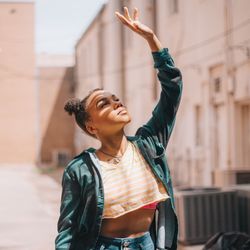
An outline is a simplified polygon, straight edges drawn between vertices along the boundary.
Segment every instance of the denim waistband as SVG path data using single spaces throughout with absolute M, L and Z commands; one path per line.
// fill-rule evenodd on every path
M 138 237 L 130 238 L 132 237 L 122 238 L 111 238 L 103 236 L 100 236 L 98 240 L 97 245 L 95 249 L 100 250 L 105 250 L 109 249 L 116 250 L 140 250 L 153 250 L 155 249 L 153 241 L 152 242 L 151 236 L 149 232 L 145 232 L 144 234 Z
M 112 242 L 113 244 L 115 243 L 120 244 L 125 242 L 132 243 L 139 243 L 143 241 L 150 236 L 150 233 L 148 232 L 146 232 L 142 235 L 137 237 L 131 238 L 133 237 L 118 238 L 116 237 L 114 238 L 103 236 L 100 235 L 99 238 L 102 242 Z

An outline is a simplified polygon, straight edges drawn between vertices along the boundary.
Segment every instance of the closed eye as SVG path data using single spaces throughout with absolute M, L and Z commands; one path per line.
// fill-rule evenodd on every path
M 102 101 L 100 105 L 98 105 L 99 108 L 103 108 L 105 106 L 109 104 L 109 102 L 107 101 Z

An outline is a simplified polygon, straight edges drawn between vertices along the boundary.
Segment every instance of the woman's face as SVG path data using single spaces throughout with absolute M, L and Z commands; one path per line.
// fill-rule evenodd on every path
M 90 133 L 95 134 L 98 138 L 98 135 L 108 135 L 113 134 L 121 130 L 125 125 L 131 121 L 131 118 L 125 106 L 124 106 L 116 95 L 113 94 L 104 90 L 98 90 L 91 94 L 87 101 L 86 106 L 87 111 L 90 115 L 90 120 L 87 124 L 87 128 Z

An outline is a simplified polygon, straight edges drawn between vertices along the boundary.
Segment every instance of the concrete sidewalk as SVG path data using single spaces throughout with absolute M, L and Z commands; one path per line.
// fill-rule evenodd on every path
M 61 186 L 48 176 L 40 174 L 38 170 L 35 166 L 11 165 L 0 165 L 0 199 L 1 203 L 0 208 L 0 250 L 51 250 L 55 249 L 54 245 L 54 241 L 57 232 L 56 229 L 59 212 L 61 190 Z

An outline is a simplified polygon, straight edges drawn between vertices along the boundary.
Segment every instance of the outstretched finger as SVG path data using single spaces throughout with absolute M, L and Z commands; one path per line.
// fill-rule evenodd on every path
M 137 21 L 138 19 L 139 14 L 138 13 L 138 9 L 136 8 L 134 8 L 133 17 L 134 21 Z
M 116 15 L 120 21 L 124 24 L 128 24 L 128 22 L 126 18 L 121 14 L 119 12 L 115 12 Z
M 131 18 L 127 7 L 124 7 L 124 15 L 129 21 L 133 21 L 132 20 Z
M 116 16 L 118 17 L 121 22 L 133 30 L 134 30 L 134 28 L 132 24 L 127 20 L 127 18 L 122 15 L 118 12 L 115 12 Z

